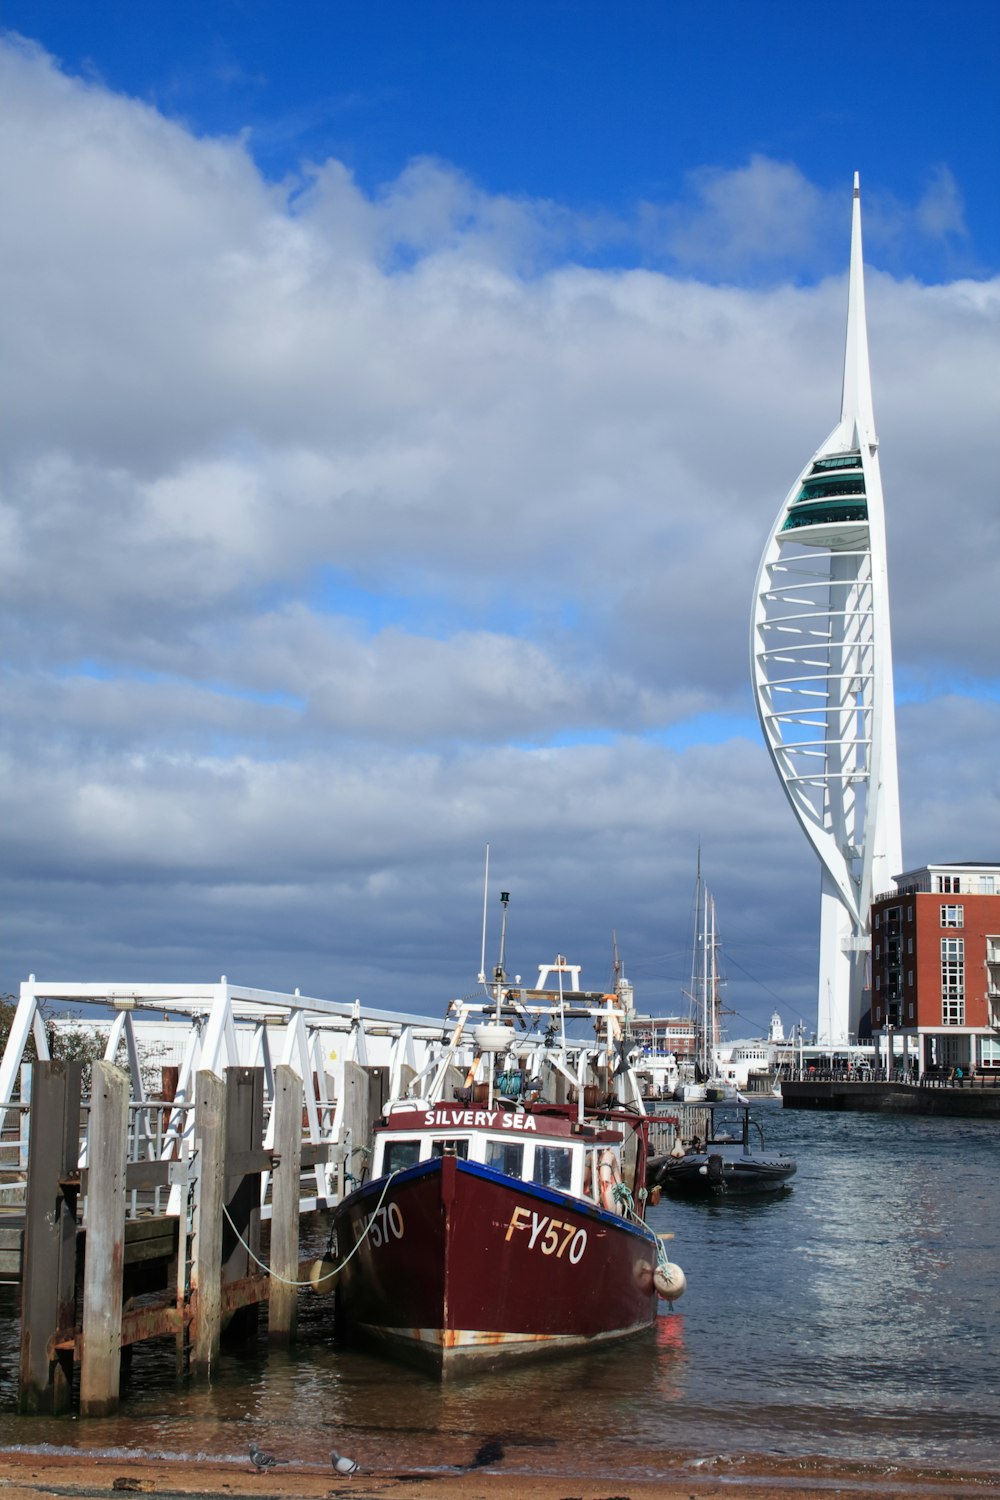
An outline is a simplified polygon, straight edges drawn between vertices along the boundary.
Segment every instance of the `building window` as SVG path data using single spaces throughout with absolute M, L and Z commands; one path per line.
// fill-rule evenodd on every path
M 914 1005 L 912 1001 L 908 1004 L 908 1017 L 911 1022 L 914 1017 Z
M 907 975 L 907 982 L 908 986 L 912 988 L 913 982 L 913 970 L 909 969 Z
M 877 974 L 875 977 L 875 985 L 876 991 L 880 990 L 881 986 L 881 976 Z
M 979 1038 L 980 1054 L 980 1065 L 991 1070 L 1000 1071 L 1000 1041 L 987 1038 Z
M 880 926 L 880 912 L 876 912 L 875 916 L 874 925 L 877 930 Z
M 908 936 L 907 943 L 907 953 L 912 955 L 913 949 L 913 938 Z
M 939 893 L 960 893 L 961 888 L 960 877 L 956 876 L 943 876 L 937 878 L 937 885 Z
M 990 895 L 995 894 L 995 876 L 982 876 L 980 879 L 980 890 L 982 894 Z
M 942 1024 L 960 1026 L 965 1025 L 964 948 L 964 938 L 941 938 L 941 968 Z
M 958 928 L 964 927 L 964 905 L 942 905 L 940 909 L 941 919 L 940 925 L 943 927 Z
M 907 911 L 907 921 L 912 923 L 913 919 L 913 906 L 908 904 Z
M 876 943 L 875 948 L 875 952 L 874 956 L 877 961 L 880 957 L 881 949 L 880 944 Z

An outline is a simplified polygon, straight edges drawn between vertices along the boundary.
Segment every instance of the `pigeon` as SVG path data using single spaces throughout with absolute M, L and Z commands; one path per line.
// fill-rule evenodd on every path
M 473 1468 L 490 1466 L 500 1462 L 505 1458 L 504 1450 L 501 1442 L 496 1438 L 485 1441 L 479 1448 L 474 1458 L 468 1467 Z
M 289 1461 L 260 1448 L 255 1442 L 250 1442 L 249 1447 L 250 1460 L 258 1472 L 262 1472 L 279 1464 L 287 1463 Z
M 345 1455 L 338 1454 L 335 1450 L 330 1452 L 330 1460 L 335 1472 L 341 1475 L 349 1475 L 358 1471 L 361 1467 L 357 1461 Z

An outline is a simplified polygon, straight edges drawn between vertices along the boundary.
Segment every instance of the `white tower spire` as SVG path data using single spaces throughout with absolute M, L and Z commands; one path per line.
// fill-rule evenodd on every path
M 876 444 L 867 340 L 861 226 L 859 174 L 855 173 L 854 177 L 847 330 L 842 398 L 841 424 L 857 422 L 862 440 Z
M 871 895 L 890 889 L 902 869 L 884 516 L 868 357 L 862 254 L 859 179 L 855 173 L 846 347 L 840 421 L 803 469 L 781 505 L 762 557 L 756 583 L 751 644 L 751 667 L 756 706 L 767 745 L 786 797 L 821 861 L 821 906 L 817 1036 L 834 1043 L 856 1033 L 862 1013 Z

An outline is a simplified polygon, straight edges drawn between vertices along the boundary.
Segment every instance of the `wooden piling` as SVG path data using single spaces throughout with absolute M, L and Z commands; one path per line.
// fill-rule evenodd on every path
M 192 1242 L 190 1368 L 194 1375 L 210 1375 L 218 1362 L 221 1328 L 222 1226 L 225 1133 L 225 1085 L 222 1079 L 207 1070 L 196 1074 L 194 1134 L 196 1185 Z
M 107 1061 L 93 1063 L 89 1135 L 86 1246 L 84 1278 L 81 1351 L 80 1416 L 105 1416 L 117 1409 L 120 1385 L 126 1198 L 126 1161 L 130 1080 L 127 1071 Z
M 295 1337 L 297 1314 L 297 1282 L 299 1269 L 299 1217 L 302 1133 L 301 1124 L 303 1089 L 299 1075 L 288 1065 L 279 1065 L 275 1070 L 273 1109 L 275 1118 L 274 1147 L 277 1158 L 273 1173 L 270 1255 L 271 1284 L 269 1295 L 268 1336 L 271 1341 L 290 1343 Z
M 345 1060 L 343 1071 L 343 1098 L 342 1115 L 344 1138 L 347 1150 L 342 1179 L 338 1184 L 339 1195 L 344 1196 L 356 1186 L 349 1178 L 360 1181 L 366 1159 L 364 1151 L 368 1146 L 372 1133 L 371 1097 L 368 1073 L 362 1065 Z
M 19 1408 L 25 1414 L 59 1414 L 71 1408 L 73 1351 L 53 1347 L 75 1333 L 76 1214 L 78 1190 L 75 1179 L 78 1165 L 82 1063 L 52 1061 L 33 1063 L 26 1214 L 22 1261 L 23 1267 L 19 1388 Z
M 261 1171 L 271 1166 L 270 1155 L 262 1150 L 264 1068 L 235 1067 L 226 1069 L 224 1214 L 222 1232 L 222 1274 L 223 1298 L 227 1286 L 255 1275 L 259 1271 Z M 223 1331 L 226 1342 L 234 1346 L 251 1340 L 257 1333 L 259 1308 L 258 1302 L 243 1302 L 231 1312 Z

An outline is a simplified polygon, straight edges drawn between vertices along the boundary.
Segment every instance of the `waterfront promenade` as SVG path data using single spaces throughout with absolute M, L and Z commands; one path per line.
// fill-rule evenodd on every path
M 976 1119 L 1000 1119 L 1000 1079 L 976 1077 L 959 1082 L 933 1078 L 914 1082 L 897 1080 L 861 1080 L 843 1073 L 818 1073 L 808 1077 L 782 1082 L 782 1101 L 785 1108 L 842 1111 L 903 1113 Z

